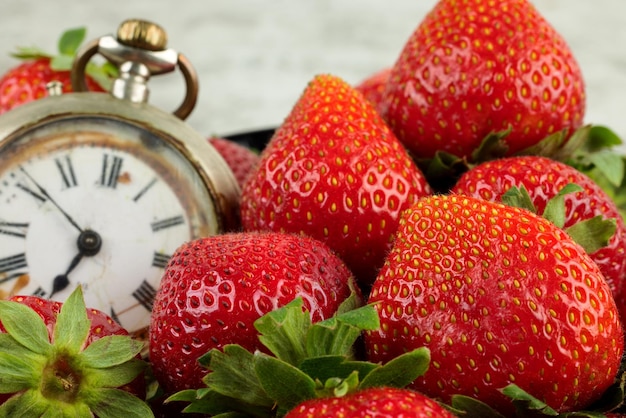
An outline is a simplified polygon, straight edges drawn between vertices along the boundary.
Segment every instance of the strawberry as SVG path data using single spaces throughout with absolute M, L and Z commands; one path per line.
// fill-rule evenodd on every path
M 563 130 L 572 132 L 582 124 L 585 108 L 585 90 L 581 71 L 566 42 L 527 0 L 440 0 L 407 41 L 393 68 L 380 111 L 398 137 L 417 158 L 431 158 L 440 150 L 462 157 L 469 157 L 490 132 L 512 130 L 504 139 L 509 156 L 533 145 L 548 135 Z
M 324 242 L 342 258 L 363 286 L 371 284 L 391 244 L 400 213 L 420 197 L 430 193 L 430 188 L 421 172 L 370 103 L 362 95 L 340 78 L 330 75 L 318 75 L 311 81 L 294 107 L 261 154 L 261 161 L 244 186 L 241 201 L 241 220 L 244 230 L 264 230 L 281 231 L 308 235 Z
M 13 56 L 25 61 L 5 73 L 0 79 L 0 114 L 4 113 L 15 107 L 28 102 L 48 96 L 47 84 L 54 81 L 60 82 L 64 93 L 72 91 L 70 71 L 74 56 L 87 31 L 83 28 L 69 30 L 62 35 L 59 41 L 59 55 L 53 56 L 35 48 L 20 48 Z M 89 90 L 102 92 L 110 80 L 111 67 L 107 65 L 99 66 L 93 64 L 88 65 L 86 80 Z
M 549 221 L 526 210 L 463 195 L 425 197 L 403 214 L 394 245 L 373 286 L 368 302 L 376 305 L 380 318 L 380 331 L 367 331 L 365 343 L 370 361 L 385 362 L 410 349 L 423 346 L 431 351 L 431 368 L 409 387 L 449 403 L 452 395 L 459 394 L 477 398 L 507 416 L 513 416 L 512 404 L 499 390 L 513 383 L 559 411 L 582 409 L 598 398 L 612 383 L 618 371 L 624 347 L 624 336 L 617 309 L 609 287 L 595 262 L 562 230 Z
M 325 417 L 332 418 L 338 417 L 347 418 L 357 418 L 373 416 L 380 418 L 435 418 L 453 418 L 454 415 L 430 398 L 411 390 L 385 387 L 379 387 L 361 391 L 342 397 L 333 397 L 309 400 L 302 403 L 286 414 L 284 418 L 307 418 L 312 417 L 321 418 Z
M 255 167 L 259 160 L 259 155 L 249 148 L 230 140 L 217 137 L 210 137 L 209 141 L 226 162 L 233 172 L 240 187 L 242 187 L 249 174 Z
M 391 67 L 387 67 L 376 72 L 367 77 L 356 85 L 355 89 L 363 94 L 363 96 L 373 104 L 377 108 L 380 104 L 384 96 L 385 89 L 391 73 Z
M 143 373 L 146 363 L 138 358 L 143 344 L 132 339 L 127 332 L 103 312 L 85 308 L 81 288 L 77 288 L 64 303 L 31 296 L 14 296 L 8 301 L 0 301 L 0 403 L 0 416 L 89 416 L 95 415 L 102 418 L 119 416 L 146 417 L 152 416 L 152 412 L 143 400 L 146 391 Z
M 545 157 L 531 156 L 505 158 L 483 163 L 464 173 L 452 189 L 453 193 L 463 194 L 494 201 L 501 201 L 503 196 L 513 187 L 525 187 L 537 213 L 544 213 L 548 201 L 556 196 L 569 183 L 578 184 L 583 189 L 576 193 L 570 193 L 563 197 L 566 209 L 561 227 L 568 228 L 581 221 L 591 219 L 598 215 L 608 219 L 615 219 L 616 229 L 607 246 L 594 251 L 590 256 L 598 265 L 609 284 L 615 297 L 621 293 L 626 275 L 626 227 L 617 207 L 610 197 L 593 181 L 589 177 L 570 166 Z
M 212 371 L 203 378 L 206 387 L 178 392 L 167 399 L 167 403 L 182 402 L 188 403 L 182 411 L 202 413 L 211 416 L 281 417 L 307 400 L 324 398 L 323 403 L 333 403 L 328 398 L 346 397 L 346 403 L 352 402 L 352 393 L 371 394 L 379 393 L 377 388 L 383 388 L 389 395 L 394 394 L 388 406 L 393 402 L 399 407 L 402 403 L 392 388 L 403 388 L 427 370 L 430 357 L 427 349 L 419 348 L 405 353 L 384 365 L 354 359 L 355 343 L 363 331 L 377 329 L 379 325 L 378 316 L 373 306 L 354 307 L 354 295 L 340 305 L 337 313 L 330 318 L 323 321 L 312 323 L 309 312 L 303 308 L 303 298 L 297 298 L 288 304 L 257 319 L 254 325 L 259 334 L 258 339 L 270 352 L 248 351 L 236 343 L 227 345 L 222 350 L 213 349 L 199 359 L 200 364 Z M 420 399 L 412 399 L 423 407 L 431 402 Z M 406 396 L 414 398 L 418 397 L 407 391 Z M 383 405 L 381 398 L 376 405 Z M 410 402 L 411 406 L 416 406 L 415 402 Z
M 212 348 L 220 348 L 227 344 L 237 343 L 248 349 L 262 349 L 252 323 L 262 315 L 288 303 L 300 295 L 313 320 L 318 321 L 331 316 L 337 309 L 340 303 L 351 294 L 352 275 L 343 262 L 322 243 L 310 238 L 272 232 L 268 233 L 232 233 L 208 237 L 185 243 L 178 248 L 166 268 L 154 303 L 150 328 L 150 358 L 155 376 L 166 392 L 202 387 L 202 379 L 206 372 L 197 362 L 198 358 Z

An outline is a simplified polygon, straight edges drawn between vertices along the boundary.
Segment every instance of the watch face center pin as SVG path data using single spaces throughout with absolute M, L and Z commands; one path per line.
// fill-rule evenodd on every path
M 102 244 L 102 240 L 100 236 L 97 232 L 88 229 L 83 231 L 79 236 L 77 242 L 78 247 L 81 252 L 86 256 L 92 256 L 98 253 L 100 249 Z

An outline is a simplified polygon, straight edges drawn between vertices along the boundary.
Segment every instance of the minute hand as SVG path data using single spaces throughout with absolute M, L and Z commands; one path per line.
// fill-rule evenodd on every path
M 37 187 L 38 191 L 52 203 L 78 231 L 82 233 L 84 231 L 73 218 L 57 203 L 47 191 L 47 190 L 42 187 L 21 165 L 20 170 L 26 175 L 33 184 Z

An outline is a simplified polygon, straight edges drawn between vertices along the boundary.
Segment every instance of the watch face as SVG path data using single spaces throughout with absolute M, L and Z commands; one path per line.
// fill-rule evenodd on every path
M 147 328 L 153 299 L 168 260 L 178 246 L 187 240 L 217 233 L 216 207 L 204 180 L 187 157 L 162 136 L 128 122 L 110 117 L 74 117 L 39 124 L 0 142 L 0 296 L 5 298 L 15 294 L 30 294 L 63 301 L 78 284 L 82 285 L 87 306 L 103 310 L 132 333 Z

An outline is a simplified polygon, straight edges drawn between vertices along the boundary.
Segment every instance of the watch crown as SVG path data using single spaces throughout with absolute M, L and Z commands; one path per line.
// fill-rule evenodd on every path
M 119 42 L 129 46 L 135 47 L 151 51 L 160 51 L 165 49 L 167 44 L 167 34 L 163 28 L 156 24 L 145 20 L 137 19 L 129 19 L 122 22 L 119 27 L 117 33 L 117 37 Z

